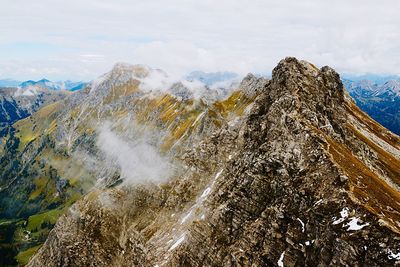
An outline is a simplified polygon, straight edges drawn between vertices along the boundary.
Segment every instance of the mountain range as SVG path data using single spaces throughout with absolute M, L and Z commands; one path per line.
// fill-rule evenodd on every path
M 343 82 L 350 94 L 354 99 L 359 107 L 370 115 L 374 119 L 387 128 L 397 134 L 400 134 L 400 79 L 382 81 L 379 83 L 368 80 L 353 81 L 344 79 Z
M 19 120 L 23 119 L 27 117 L 38 110 L 42 107 L 60 100 L 67 96 L 70 92 L 62 90 L 51 90 L 41 87 L 36 88 L 0 88 L 0 129 L 6 126 L 11 125 Z
M 399 190 L 400 164 L 400 138 L 381 126 L 359 108 L 347 92 L 338 74 L 330 67 L 316 68 L 313 64 L 287 57 L 274 68 L 271 79 L 248 74 L 240 83 L 232 83 L 226 88 L 198 83 L 195 78 L 172 82 L 167 73 L 142 65 L 117 64 L 112 70 L 89 84 L 83 89 L 69 94 L 60 100 L 44 105 L 28 117 L 7 125 L 1 130 L 0 207 L 0 248 L 2 265 L 52 266 L 352 266 L 391 266 L 400 262 Z
M 63 81 L 53 82 L 49 80 L 45 79 L 43 79 L 36 81 L 30 80 L 22 82 L 10 79 L 3 79 L 1 80 L 0 81 L 0 87 L 7 88 L 32 88 L 32 87 L 53 90 L 63 90 L 74 91 L 79 90 L 85 87 L 87 83 L 85 82 L 75 82 L 67 80 L 68 81 Z
M 367 74 L 360 76 L 346 74 L 342 77 L 342 81 L 352 97 L 360 108 L 385 127 L 397 134 L 400 134 L 400 111 L 398 107 L 400 95 L 400 77 L 395 75 L 388 76 L 372 74 Z M 230 72 L 214 72 L 194 71 L 183 77 L 185 78 L 170 90 L 179 90 L 180 85 L 183 81 L 189 87 L 197 87 L 218 88 L 222 91 L 238 85 L 242 77 L 236 73 Z M 0 81 L 0 88 L 20 88 L 17 94 L 34 95 L 38 89 L 77 91 L 86 87 L 89 84 L 85 82 L 61 81 L 55 82 L 45 79 L 34 81 L 30 80 L 22 82 L 10 79 L 4 79 Z M 4 95 L 1 91 L 0 95 Z M 8 109 L 3 109 L 3 112 Z
M 400 80 L 400 76 L 398 75 L 389 75 L 377 74 L 369 73 L 361 75 L 354 75 L 344 73 L 344 74 L 340 75 L 342 76 L 342 80 L 349 80 L 354 82 L 369 81 L 375 84 L 380 85 L 392 80 Z
M 73 82 L 69 81 L 61 82 L 54 82 L 44 79 L 37 81 L 30 81 L 20 82 L 10 79 L 5 80 L 0 80 L 0 129 L 6 125 L 10 125 L 29 116 L 43 106 L 59 101 L 72 92 L 82 89 L 86 86 L 86 83 L 80 82 Z

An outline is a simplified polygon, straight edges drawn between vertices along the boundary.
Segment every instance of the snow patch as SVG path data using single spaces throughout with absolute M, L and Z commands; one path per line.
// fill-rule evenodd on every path
M 169 251 L 171 251 L 178 247 L 185 239 L 185 234 L 184 234 L 170 247 Z
M 211 193 L 211 188 L 209 187 L 205 189 L 201 196 L 201 198 L 205 198 L 208 194 L 209 196 L 210 191 Z
M 347 231 L 358 230 L 359 230 L 370 224 L 368 223 L 362 224 L 364 225 L 359 224 L 359 218 L 358 218 L 355 217 L 351 218 L 350 222 L 349 222 L 342 227 L 348 226 L 348 227 Z
M 335 225 L 342 223 L 347 218 L 349 214 L 349 210 L 346 206 L 345 209 L 344 207 L 340 213 L 341 217 L 341 218 L 338 219 L 333 222 L 332 224 Z M 336 217 L 333 218 L 336 219 Z
M 214 180 L 218 179 L 218 177 L 222 174 L 223 170 L 223 169 L 219 171 L 216 175 L 214 179 L 216 179 Z
M 235 118 L 229 121 L 228 120 L 228 125 L 231 127 L 233 127 L 239 123 L 240 119 L 239 117 L 235 117 Z M 248 105 L 251 106 L 253 105 Z M 247 108 L 246 109 L 247 111 Z
M 181 223 L 181 224 L 185 223 L 187 220 L 188 219 L 189 219 L 191 215 L 193 210 L 192 209 L 182 218 Z
M 297 220 L 301 223 L 302 227 L 302 231 L 304 234 L 305 230 L 305 225 L 303 221 L 301 219 L 297 218 Z
M 199 218 L 196 214 L 198 212 L 198 208 L 201 207 L 202 207 L 203 202 L 205 201 L 207 197 L 210 193 L 214 184 L 216 179 L 220 176 L 223 171 L 223 169 L 216 174 L 216 175 L 211 185 L 206 188 L 200 196 L 201 197 L 198 197 L 195 203 L 189 210 L 187 214 L 183 216 L 183 217 L 181 220 L 181 224 L 183 224 L 186 222 L 192 217 L 193 213 L 195 213 L 195 217 L 195 218 Z M 200 220 L 201 219 L 204 220 L 205 216 L 203 212 L 203 215 L 200 216 Z
M 307 241 L 306 240 L 305 245 L 308 246 L 315 242 L 315 240 L 310 240 L 312 241 Z
M 400 260 L 400 252 L 396 253 L 395 253 L 391 250 L 389 249 L 388 251 L 389 255 L 388 253 L 388 258 L 391 259 Z
M 315 206 L 319 204 L 324 200 L 321 199 L 317 201 L 314 203 L 314 207 Z
M 195 126 L 200 119 L 204 116 L 205 112 L 204 110 L 199 116 L 198 114 L 198 116 L 192 124 L 192 126 Z
M 347 231 L 352 231 L 359 230 L 369 225 L 369 223 L 361 224 L 359 224 L 360 219 L 356 217 L 349 218 L 349 210 L 346 206 L 345 209 L 344 207 L 340 213 L 341 217 L 341 218 L 336 219 L 336 217 L 333 218 L 335 221 L 331 224 L 335 225 L 339 224 L 343 222 L 347 219 L 351 220 L 342 226 L 344 227 L 348 227 Z
M 284 267 L 283 258 L 284 260 L 285 251 L 283 251 L 282 254 L 281 254 L 279 259 L 277 263 L 279 267 Z

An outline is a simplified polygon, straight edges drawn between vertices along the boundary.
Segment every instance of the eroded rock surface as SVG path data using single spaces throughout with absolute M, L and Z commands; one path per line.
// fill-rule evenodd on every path
M 72 207 L 69 213 L 60 218 L 44 245 L 28 266 L 392 266 L 400 263 L 400 162 L 399 158 L 400 140 L 368 117 L 356 107 L 345 91 L 337 73 L 329 67 L 318 69 L 310 63 L 287 57 L 274 69 L 271 81 L 257 81 L 251 76 L 241 85 L 255 87 L 251 89 L 257 96 L 251 110 L 240 120 L 229 123 L 193 146 L 180 157 L 184 169 L 166 184 L 116 188 L 92 192 Z

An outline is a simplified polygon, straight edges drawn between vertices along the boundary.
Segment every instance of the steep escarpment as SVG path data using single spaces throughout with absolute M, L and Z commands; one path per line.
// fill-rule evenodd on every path
M 248 76 L 242 84 L 242 92 L 254 92 L 255 99 L 250 110 L 239 109 L 243 117 L 229 116 L 233 109 L 230 100 L 206 109 L 206 115 L 219 110 L 218 115 L 226 119 L 210 133 L 195 139 L 188 139 L 191 145 L 174 151 L 181 165 L 168 182 L 157 184 L 125 185 L 110 189 L 100 189 L 93 191 L 71 208 L 68 213 L 60 218 L 43 246 L 28 266 L 274 266 L 364 266 L 390 266 L 399 262 L 400 233 L 399 216 L 400 139 L 375 122 L 356 107 L 346 92 L 337 73 L 329 67 L 317 68 L 309 63 L 286 57 L 274 70 L 271 82 Z

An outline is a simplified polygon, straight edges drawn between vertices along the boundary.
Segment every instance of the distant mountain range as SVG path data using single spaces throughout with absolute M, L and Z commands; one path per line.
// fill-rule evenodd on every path
M 218 83 L 239 79 L 239 75 L 237 73 L 229 72 L 208 72 L 198 71 L 194 71 L 192 72 L 186 76 L 186 79 L 190 81 L 197 80 L 208 86 L 211 86 Z
M 396 79 L 385 80 L 361 80 L 355 81 L 347 79 L 343 79 L 343 83 L 350 94 L 356 102 L 358 106 L 370 116 L 384 126 L 396 134 L 400 135 L 400 78 Z
M 366 81 L 370 81 L 375 84 L 381 85 L 391 80 L 400 80 L 400 76 L 396 75 L 388 75 L 370 74 L 359 75 L 341 74 L 342 80 L 348 80 L 356 82 Z
M 65 90 L 50 90 L 46 88 L 34 88 L 32 87 L 28 89 L 18 88 L 0 88 L 0 132 L 3 127 L 12 124 L 31 115 L 42 107 L 58 101 L 62 99 L 72 93 Z
M 79 90 L 83 88 L 88 84 L 85 82 L 80 81 L 76 82 L 68 80 L 66 81 L 60 81 L 54 82 L 47 79 L 43 79 L 36 81 L 30 80 L 21 82 L 16 80 L 10 79 L 4 79 L 0 80 L 0 87 L 11 88 L 9 87 L 29 88 L 34 87 L 38 87 L 45 88 L 51 90 L 62 90 L 75 91 Z
M 21 82 L 16 80 L 10 79 L 1 79 L 0 82 L 0 87 L 16 87 L 20 85 L 21 83 Z
M 70 91 L 76 91 L 85 87 L 88 83 L 82 82 L 63 81 L 55 82 L 46 79 L 42 79 L 38 81 L 29 80 L 29 81 L 22 82 L 10 79 L 6 79 L 4 80 L 0 80 L 0 132 L 5 127 L 25 118 L 38 110 L 42 107 L 58 101 L 70 94 Z

